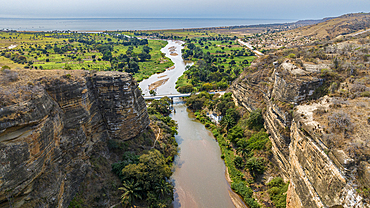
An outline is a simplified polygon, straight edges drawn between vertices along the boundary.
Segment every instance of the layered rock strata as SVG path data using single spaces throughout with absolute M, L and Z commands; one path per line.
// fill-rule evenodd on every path
M 1 106 L 0 112 L 0 207 L 67 207 L 77 192 L 80 184 L 84 179 L 91 165 L 89 159 L 92 153 L 99 151 L 99 154 L 108 157 L 107 140 L 114 139 L 127 140 L 137 135 L 150 124 L 145 103 L 137 84 L 129 74 L 117 72 L 99 72 L 93 73 L 82 71 L 59 71 L 45 76 L 32 77 L 32 83 L 40 83 L 39 90 L 31 98 L 22 100 L 16 104 Z M 20 82 L 17 86 L 24 85 Z
M 300 69 L 287 61 L 283 62 L 280 66 L 274 67 L 272 62 L 274 57 L 268 57 L 264 60 L 271 63 L 263 63 L 265 67 L 257 67 L 258 71 L 245 74 L 233 83 L 229 90 L 233 95 L 235 102 L 250 111 L 257 109 L 262 109 L 266 129 L 270 134 L 270 139 L 272 144 L 273 162 L 280 168 L 281 176 L 287 181 L 291 181 L 287 195 L 287 207 L 370 207 L 355 190 L 369 181 L 369 164 L 365 157 L 357 158 L 352 158 L 344 145 L 329 145 L 327 139 L 329 135 L 324 127 L 328 123 L 320 123 L 313 120 L 312 116 L 319 107 L 328 109 L 323 112 L 328 112 L 332 101 L 328 98 L 322 98 L 319 104 L 303 105 L 318 93 L 325 80 L 318 78 L 319 74 Z M 352 140 L 345 139 L 341 142 L 351 145 L 355 142 L 361 140 L 362 144 L 367 144 L 370 135 L 360 129 L 369 128 L 369 124 L 364 124 L 359 125 L 358 132 L 364 132 L 360 135 L 352 135 Z M 366 106 L 370 106 L 370 99 L 364 99 L 363 103 L 368 102 Z M 348 104 L 348 108 L 354 107 L 356 102 Z M 262 64 L 258 62 L 254 65 Z M 329 111 L 327 117 L 331 115 Z

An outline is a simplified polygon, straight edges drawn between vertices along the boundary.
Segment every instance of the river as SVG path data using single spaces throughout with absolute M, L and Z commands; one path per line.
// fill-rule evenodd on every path
M 205 128 L 204 125 L 197 121 L 181 100 L 176 98 L 174 101 L 174 108 L 176 112 L 170 115 L 179 125 L 178 133 L 175 137 L 180 149 L 179 155 L 175 159 L 172 180 L 175 186 L 175 195 L 174 208 L 209 208 L 224 208 L 235 207 L 231 199 L 230 194 L 238 204 L 242 204 L 241 200 L 233 193 L 225 177 L 225 165 L 221 157 L 221 152 L 217 142 L 210 131 Z M 161 50 L 174 62 L 175 68 L 159 74 L 155 74 L 148 79 L 142 81 L 139 85 L 145 95 L 149 95 L 148 85 L 161 79 L 169 78 L 168 81 L 157 89 L 157 94 L 176 94 L 175 83 L 185 70 L 186 65 L 181 56 L 182 42 L 178 41 L 168 41 L 168 45 Z
M 175 84 L 178 78 L 184 73 L 186 65 L 181 55 L 181 49 L 183 49 L 182 44 L 185 42 L 179 41 L 168 41 L 168 43 L 165 47 L 161 49 L 161 52 L 165 53 L 167 57 L 171 59 L 174 64 L 175 68 L 171 69 L 159 74 L 155 74 L 139 83 L 139 86 L 145 96 L 150 96 L 148 86 L 153 83 L 157 81 L 169 78 L 169 80 L 164 84 L 157 88 L 157 94 L 176 94 L 178 93 L 175 88 Z

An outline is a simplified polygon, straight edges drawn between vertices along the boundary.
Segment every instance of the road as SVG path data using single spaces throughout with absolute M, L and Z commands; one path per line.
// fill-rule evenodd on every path
M 367 30 L 360 32 L 358 32 L 350 36 L 356 36 L 370 31 L 370 29 L 367 29 Z
M 239 44 L 246 46 L 248 48 L 253 51 L 256 55 L 260 56 L 265 55 L 259 51 L 253 49 L 253 46 L 252 46 L 248 43 L 241 41 L 243 40 L 238 39 Z

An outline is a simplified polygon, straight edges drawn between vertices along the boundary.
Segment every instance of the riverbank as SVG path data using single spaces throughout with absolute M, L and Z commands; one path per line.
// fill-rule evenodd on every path
M 158 82 L 164 78 L 162 77 L 166 77 L 167 81 L 156 85 L 157 94 L 174 94 L 178 93 L 175 88 L 175 84 L 179 77 L 184 73 L 186 65 L 189 65 L 184 62 L 181 56 L 181 51 L 183 48 L 182 44 L 185 42 L 180 41 L 168 40 L 166 46 L 161 49 L 161 53 L 165 54 L 165 57 L 169 59 L 173 65 L 169 66 L 161 73 L 153 74 L 148 78 L 143 80 L 139 83 L 139 87 L 140 87 L 144 96 L 149 96 L 150 86 L 154 83 Z M 176 53 L 176 56 L 170 54 Z
M 239 208 L 246 207 L 239 196 L 233 192 L 225 176 L 226 167 L 224 162 L 221 158 L 221 154 L 220 147 L 210 131 L 206 129 L 204 125 L 196 120 L 192 112 L 187 109 L 185 105 L 175 101 L 174 109 L 176 113 L 171 114 L 172 118 L 177 121 L 179 127 L 178 131 L 179 133 L 176 137 L 180 150 L 179 155 L 175 157 L 173 180 L 175 187 L 175 196 L 174 207 L 221 207 L 235 207 Z M 172 69 L 159 74 L 152 75 L 150 78 L 139 83 L 142 90 L 143 94 L 147 94 L 153 84 L 161 82 L 164 78 L 169 80 L 163 84 L 157 87 L 157 94 L 165 94 L 165 92 L 174 93 L 178 93 L 174 86 L 177 79 L 185 70 L 186 65 L 181 56 L 181 51 L 183 42 L 170 40 L 165 48 L 161 51 L 175 63 Z M 174 52 L 178 54 L 173 56 Z

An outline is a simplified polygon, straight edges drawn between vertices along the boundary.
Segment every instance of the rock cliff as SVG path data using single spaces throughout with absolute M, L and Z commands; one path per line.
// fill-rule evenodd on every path
M 91 166 L 90 157 L 97 153 L 103 157 L 109 157 L 107 143 L 110 139 L 127 140 L 137 135 L 149 125 L 149 120 L 145 103 L 137 84 L 130 74 L 118 72 L 57 71 L 20 71 L 16 82 L 5 83 L 1 86 L 3 102 L 0 103 L 0 207 L 67 207 L 77 192 L 80 184 L 85 178 Z
M 270 139 L 272 143 L 273 161 L 280 169 L 281 176 L 290 183 L 287 195 L 287 207 L 370 207 L 368 202 L 357 190 L 361 187 L 368 187 L 369 181 L 369 156 L 370 149 L 368 145 L 370 134 L 365 129 L 369 129 L 370 122 L 366 122 L 363 117 L 369 116 L 370 104 L 370 98 L 356 98 L 350 101 L 342 101 L 340 107 L 336 107 L 339 99 L 328 97 L 323 97 L 315 101 L 309 101 L 317 98 L 325 82 L 318 72 L 309 72 L 294 65 L 287 59 L 278 65 L 271 63 L 279 58 L 271 54 L 257 60 L 229 89 L 238 105 L 244 107 L 250 111 L 258 108 L 263 109 L 263 115 L 265 122 L 265 127 L 270 134 Z M 332 120 L 337 114 L 339 119 L 348 116 L 347 126 L 342 129 L 334 125 Z

